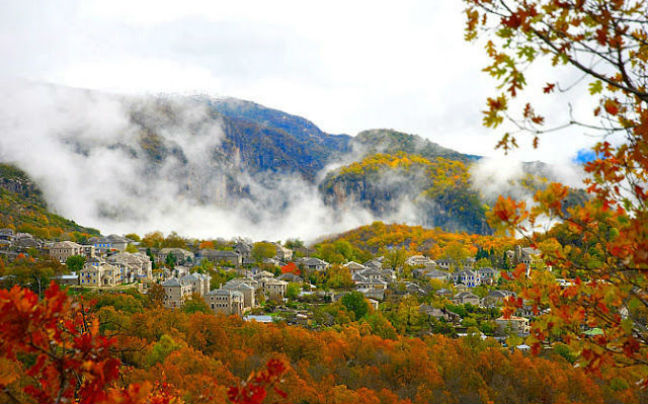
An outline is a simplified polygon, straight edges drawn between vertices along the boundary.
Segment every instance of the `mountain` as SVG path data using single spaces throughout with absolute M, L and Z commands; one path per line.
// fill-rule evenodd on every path
M 193 129 L 217 124 L 222 126 L 223 136 L 220 148 L 214 150 L 214 160 L 229 160 L 234 156 L 242 170 L 255 174 L 267 172 L 299 173 L 309 181 L 315 181 L 317 174 L 329 164 L 338 161 L 353 150 L 361 157 L 377 153 L 394 153 L 401 152 L 420 155 L 427 158 L 442 157 L 465 162 L 477 160 L 479 156 L 467 155 L 442 147 L 419 136 L 404 133 L 389 129 L 374 129 L 361 132 L 354 137 L 344 134 L 327 134 L 309 120 L 252 102 L 233 98 L 213 98 L 200 96 L 187 98 L 171 97 L 160 97 L 151 102 L 129 102 L 131 121 L 145 134 L 140 141 L 140 145 L 154 145 L 150 158 L 163 161 L 170 155 L 177 154 L 181 161 L 187 161 L 183 150 L 161 133 L 166 129 L 181 124 L 187 109 L 201 110 L 206 107 L 199 122 L 192 122 Z
M 489 181 L 481 181 L 479 192 L 474 189 L 471 170 L 482 161 L 479 156 L 462 154 L 415 135 L 388 129 L 366 130 L 355 136 L 327 133 L 307 119 L 244 100 L 203 96 L 152 95 L 140 96 L 108 94 L 94 91 L 51 86 L 11 94 L 12 104 L 0 112 L 0 123 L 12 122 L 1 127 L 6 132 L 0 139 L 0 161 L 15 161 L 18 167 L 28 168 L 31 176 L 38 179 L 53 208 L 67 217 L 115 232 L 162 230 L 176 230 L 190 234 L 254 235 L 260 238 L 274 238 L 277 231 L 292 237 L 332 232 L 378 220 L 485 234 L 490 233 L 484 213 L 497 193 L 482 194 Z M 524 170 L 543 174 L 550 171 L 541 163 L 529 163 Z
M 0 164 L 0 227 L 4 228 L 8 227 L 20 232 L 27 232 L 39 237 L 46 239 L 74 238 L 83 235 L 99 235 L 98 230 L 81 226 L 71 220 L 66 219 L 49 211 L 41 191 L 25 172 L 10 164 Z
M 314 181 L 317 174 L 335 157 L 350 151 L 351 136 L 345 135 L 334 135 L 325 133 L 308 120 L 251 102 L 232 98 L 218 99 L 201 96 L 197 97 L 160 97 L 153 99 L 125 100 L 131 121 L 142 134 L 138 143 L 149 151 L 148 156 L 152 161 L 162 162 L 174 157 L 187 164 L 187 154 L 168 132 L 169 128 L 186 129 L 190 134 L 218 127 L 211 135 L 216 142 L 212 142 L 212 160 L 224 164 L 234 162 L 233 168 L 255 175 L 261 173 L 297 173 L 309 181 Z

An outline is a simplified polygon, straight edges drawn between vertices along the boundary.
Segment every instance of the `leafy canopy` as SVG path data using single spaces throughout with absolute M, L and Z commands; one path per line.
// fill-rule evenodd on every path
M 602 137 L 594 149 L 594 159 L 584 165 L 588 176 L 584 183 L 591 199 L 584 205 L 565 209 L 569 189 L 554 182 L 535 195 L 533 206 L 507 198 L 499 198 L 493 211 L 491 224 L 503 230 L 518 231 L 542 251 L 546 263 L 554 268 L 553 273 L 535 270 L 526 278 L 523 266 L 513 271 L 519 280 L 521 299 L 512 299 L 509 314 L 526 299 L 538 312 L 547 309 L 533 325 L 529 341 L 537 352 L 544 341 L 565 343 L 586 369 L 596 372 L 615 366 L 631 367 L 644 375 L 648 364 L 648 184 L 648 2 L 625 0 L 529 0 L 525 1 L 493 0 L 464 0 L 467 6 L 466 39 L 473 40 L 483 34 L 487 39 L 486 51 L 492 62 L 484 70 L 499 81 L 498 93 L 487 100 L 483 124 L 494 129 L 507 120 L 519 130 L 515 133 L 505 133 L 497 146 L 507 150 L 517 146 L 516 133 L 531 133 L 535 147 L 543 133 L 571 126 L 581 127 Z M 537 89 L 527 89 L 526 73 L 528 66 L 548 58 L 553 66 L 566 68 L 580 75 L 582 83 L 586 83 L 595 105 L 590 120 L 580 121 L 573 117 L 556 127 L 549 127 L 531 103 L 522 100 L 529 90 L 550 96 L 570 91 L 575 85 L 557 82 L 558 70 L 546 77 L 546 85 Z M 549 233 L 539 232 L 537 224 L 548 219 L 559 222 Z M 520 112 L 513 111 L 513 100 L 520 100 L 524 106 Z M 567 278 L 566 287 L 557 283 L 555 277 Z M 642 383 L 647 386 L 648 379 L 643 376 Z

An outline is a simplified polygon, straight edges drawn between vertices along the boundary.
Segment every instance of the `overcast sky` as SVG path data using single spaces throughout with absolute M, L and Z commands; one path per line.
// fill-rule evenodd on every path
M 487 63 L 480 45 L 463 42 L 463 3 L 458 0 L 342 1 L 332 0 L 317 3 L 308 1 L 121 0 L 45 1 L 5 0 L 0 5 L 0 73 L 5 78 L 18 77 L 72 86 L 131 93 L 148 92 L 203 93 L 247 99 L 308 118 L 327 132 L 355 134 L 362 129 L 385 127 L 415 133 L 462 152 L 492 156 L 502 154 L 493 150 L 498 134 L 480 127 L 485 97 L 493 94 L 495 83 L 480 71 Z M 530 139 L 521 142 L 523 149 L 514 156 L 524 160 L 540 160 L 557 163 L 569 161 L 579 150 L 594 142 L 590 137 L 572 134 L 556 134 L 546 137 L 537 151 L 530 148 Z M 548 100 L 537 100 L 549 115 L 561 116 L 567 104 Z M 539 88 L 547 81 L 543 67 L 531 74 L 530 84 Z M 590 105 L 576 97 L 576 113 L 590 113 Z

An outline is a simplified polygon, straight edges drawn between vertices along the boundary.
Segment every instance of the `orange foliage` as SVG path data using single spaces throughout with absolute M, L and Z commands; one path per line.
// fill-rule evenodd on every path
M 470 254 L 474 255 L 480 247 L 485 250 L 494 249 L 498 254 L 515 246 L 515 242 L 513 238 L 497 236 L 489 236 L 474 234 L 446 232 L 437 228 L 433 229 L 426 229 L 420 226 L 410 226 L 402 224 L 385 224 L 381 222 L 375 222 L 370 225 L 360 227 L 336 236 L 334 240 L 327 240 L 322 243 L 344 240 L 363 251 L 374 254 L 386 248 L 403 247 L 407 249 L 410 254 L 425 254 L 432 259 L 438 259 L 444 257 L 447 247 L 457 244 L 465 246 Z
M 301 272 L 297 266 L 294 262 L 289 262 L 289 263 L 281 267 L 281 272 L 284 273 L 292 273 L 296 275 L 300 275 Z

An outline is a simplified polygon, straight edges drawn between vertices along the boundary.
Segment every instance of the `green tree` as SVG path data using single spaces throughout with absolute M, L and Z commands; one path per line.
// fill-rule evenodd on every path
M 170 335 L 163 334 L 160 339 L 153 347 L 150 353 L 147 358 L 147 362 L 152 366 L 158 363 L 163 363 L 167 356 L 173 352 L 184 347 L 182 343 L 177 343 Z
M 349 311 L 355 313 L 355 319 L 358 320 L 364 317 L 368 313 L 369 309 L 369 305 L 366 299 L 362 293 L 355 291 L 353 291 L 344 295 L 341 300 L 342 305 Z
M 304 248 L 304 244 L 302 240 L 298 239 L 288 239 L 284 244 L 285 247 L 290 249 L 293 250 Z
M 340 264 L 345 262 L 345 256 L 338 252 L 333 244 L 329 243 L 324 243 L 317 246 L 317 251 L 316 256 L 321 259 L 332 264 Z
M 258 242 L 254 244 L 251 253 L 251 255 L 255 262 L 260 263 L 265 259 L 272 258 L 276 255 L 277 251 L 277 247 L 273 244 L 268 242 Z
M 205 301 L 201 295 L 197 293 L 193 293 L 184 303 L 182 310 L 186 313 L 190 313 L 188 314 L 199 312 L 205 313 L 207 314 L 212 312 L 209 306 Z
M 489 267 L 492 265 L 491 260 L 485 257 L 484 257 L 477 260 L 474 265 L 474 268 L 477 269 Z
M 86 257 L 81 255 L 75 255 L 68 257 L 66 260 L 66 265 L 69 270 L 73 272 L 78 272 L 82 270 L 84 266 L 86 261 Z
M 291 300 L 294 300 L 298 298 L 300 293 L 301 287 L 298 283 L 292 282 L 290 282 L 287 286 L 286 293 L 286 297 Z
M 138 234 L 133 233 L 130 233 L 125 235 L 125 238 L 132 240 L 136 242 L 140 242 L 141 240 L 141 239 Z
M 152 264 L 152 269 L 156 269 L 157 267 L 156 261 L 154 256 L 150 247 L 146 249 L 146 254 L 149 258 Z
M 420 312 L 418 299 L 415 296 L 409 295 L 403 298 L 398 305 L 394 314 L 393 313 L 392 321 L 396 329 L 402 334 L 419 332 L 422 328 L 424 323 L 424 315 Z
M 370 324 L 373 334 L 385 339 L 397 339 L 397 334 L 396 330 L 388 319 L 380 312 L 375 312 L 367 317 L 367 322 Z
M 171 253 L 168 253 L 165 259 L 165 263 L 169 268 L 174 269 L 176 265 L 177 261 L 177 259 L 174 254 L 170 252 Z
M 346 261 L 350 261 L 355 259 L 352 244 L 345 240 L 338 240 L 333 243 L 333 246 L 336 252 L 345 258 Z

